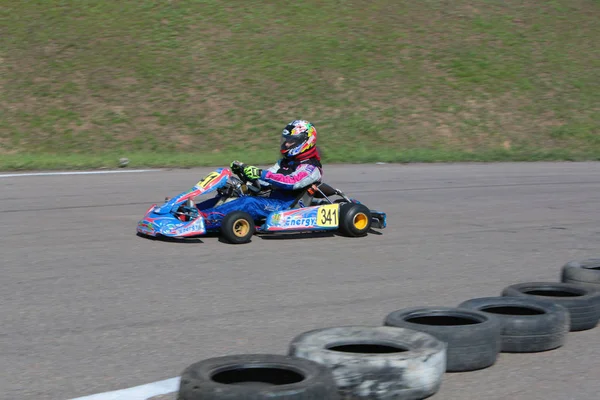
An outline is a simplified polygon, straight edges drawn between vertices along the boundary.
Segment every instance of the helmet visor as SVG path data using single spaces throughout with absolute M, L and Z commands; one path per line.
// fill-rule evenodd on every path
M 300 145 L 308 139 L 308 135 L 304 133 L 296 135 L 288 135 L 282 134 L 280 144 L 281 150 L 285 150 L 292 149 Z

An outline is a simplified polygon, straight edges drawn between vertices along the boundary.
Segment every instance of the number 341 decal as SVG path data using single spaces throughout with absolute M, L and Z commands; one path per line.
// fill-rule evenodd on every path
M 317 225 L 324 227 L 331 227 L 338 226 L 339 222 L 339 204 L 333 204 L 329 205 L 320 206 L 317 213 Z

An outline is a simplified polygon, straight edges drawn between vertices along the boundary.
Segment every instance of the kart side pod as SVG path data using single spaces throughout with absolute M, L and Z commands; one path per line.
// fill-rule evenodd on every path
M 315 231 L 336 230 L 339 226 L 339 204 L 324 204 L 326 205 L 312 206 L 289 210 L 272 212 L 267 218 L 260 230 L 267 232 L 304 231 Z
M 263 226 L 258 229 L 259 232 L 322 231 L 327 231 L 338 230 L 342 233 L 348 236 L 363 236 L 372 228 L 385 228 L 386 224 L 386 214 L 374 210 L 370 210 L 365 206 L 357 202 L 350 202 L 348 203 L 340 203 L 326 204 L 276 212 L 271 213 L 267 218 Z

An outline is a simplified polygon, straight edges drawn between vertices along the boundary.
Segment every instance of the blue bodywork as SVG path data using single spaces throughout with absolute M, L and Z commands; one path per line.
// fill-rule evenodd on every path
M 226 186 L 232 172 L 225 168 L 219 168 L 206 177 L 189 190 L 182 193 L 168 200 L 160 206 L 154 205 L 148 209 L 142 220 L 138 222 L 137 232 L 151 236 L 185 237 L 203 235 L 207 232 L 204 219 L 200 214 L 198 209 L 194 205 L 186 206 L 187 202 L 198 196 L 208 194 Z M 188 215 L 187 220 L 183 220 L 177 217 L 185 214 L 184 213 Z

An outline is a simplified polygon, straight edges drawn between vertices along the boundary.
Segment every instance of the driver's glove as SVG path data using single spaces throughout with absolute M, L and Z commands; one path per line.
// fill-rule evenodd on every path
M 242 173 L 244 168 L 244 164 L 236 160 L 231 163 L 230 166 L 233 173 L 238 174 Z
M 260 169 L 254 166 L 244 166 L 243 172 L 246 177 L 251 180 L 259 179 L 261 177 L 262 169 Z

